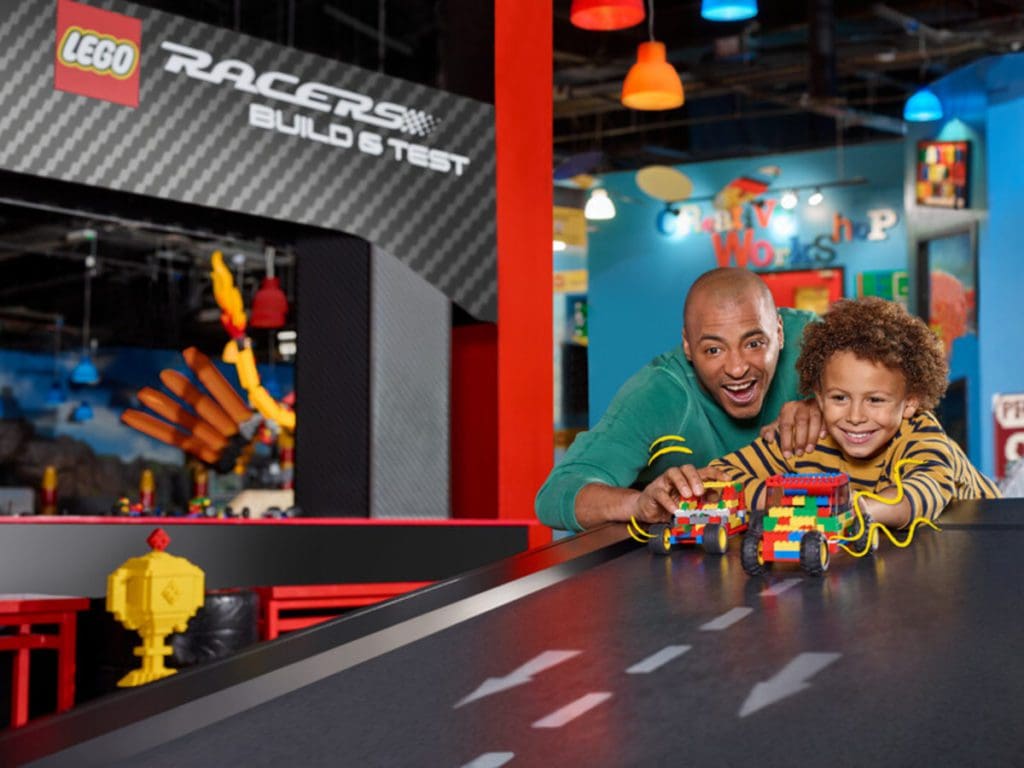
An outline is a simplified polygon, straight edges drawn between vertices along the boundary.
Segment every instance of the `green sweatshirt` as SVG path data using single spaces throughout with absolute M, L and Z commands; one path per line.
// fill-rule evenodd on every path
M 728 415 L 701 385 L 691 364 L 686 360 L 681 345 L 661 355 L 628 379 L 613 399 L 600 421 L 589 431 L 579 434 L 539 491 L 534 504 L 538 518 L 549 527 L 581 531 L 574 514 L 575 497 L 582 487 L 592 482 L 618 487 L 644 487 L 669 467 L 687 464 L 703 467 L 715 459 L 754 441 L 762 426 L 774 420 L 784 402 L 800 399 L 795 363 L 800 351 L 803 327 L 815 317 L 813 313 L 780 308 L 786 340 L 759 417 L 738 422 Z M 648 467 L 650 444 L 667 434 L 685 437 L 685 444 L 670 441 L 661 445 L 685 445 L 692 453 L 667 452 Z

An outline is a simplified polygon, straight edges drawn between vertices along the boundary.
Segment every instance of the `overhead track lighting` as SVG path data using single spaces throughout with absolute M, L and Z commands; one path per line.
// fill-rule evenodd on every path
M 583 29 L 599 31 L 603 30 L 607 31 L 627 28 L 642 22 L 645 16 L 643 0 L 573 0 L 570 12 L 570 20 L 572 24 Z

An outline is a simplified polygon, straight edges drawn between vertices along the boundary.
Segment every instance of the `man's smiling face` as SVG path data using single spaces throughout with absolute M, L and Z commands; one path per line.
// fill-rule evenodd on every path
M 766 393 L 774 376 L 783 342 L 782 322 L 766 292 L 750 288 L 742 291 L 724 294 L 714 291 L 704 291 L 692 298 L 687 309 L 683 334 L 684 352 L 693 365 L 698 378 L 704 388 L 733 419 L 749 419 L 757 416 L 761 411 Z

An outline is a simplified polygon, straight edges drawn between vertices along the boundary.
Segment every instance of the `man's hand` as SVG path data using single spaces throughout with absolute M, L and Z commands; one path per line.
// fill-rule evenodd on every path
M 789 458 L 794 455 L 801 456 L 805 451 L 809 453 L 814 450 L 817 440 L 826 436 L 822 414 L 816 402 L 812 397 L 806 400 L 785 402 L 776 420 L 762 428 L 760 434 L 763 439 L 770 442 L 777 438 L 783 455 Z
M 679 501 L 702 496 L 704 492 L 703 481 L 726 479 L 720 470 L 709 467 L 699 469 L 690 464 L 678 467 L 671 467 L 650 483 L 636 499 L 636 508 L 633 516 L 638 522 L 653 523 L 670 521 L 674 511 L 679 510 Z

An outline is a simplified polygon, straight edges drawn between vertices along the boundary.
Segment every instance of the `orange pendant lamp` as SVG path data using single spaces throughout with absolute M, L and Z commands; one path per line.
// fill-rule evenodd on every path
M 667 62 L 665 44 L 651 40 L 638 46 L 637 62 L 630 68 L 623 85 L 621 99 L 624 106 L 638 110 L 666 110 L 680 107 L 684 102 L 684 94 L 682 84 L 678 74 L 672 65 Z
M 633 26 L 643 21 L 645 15 L 643 0 L 573 0 L 570 12 L 570 19 L 572 24 L 578 27 L 589 30 L 617 30 Z

